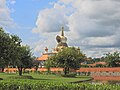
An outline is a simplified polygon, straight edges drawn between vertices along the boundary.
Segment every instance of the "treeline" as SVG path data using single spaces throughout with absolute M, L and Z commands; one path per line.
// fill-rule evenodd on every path
M 22 45 L 22 40 L 16 35 L 11 34 L 7 33 L 2 29 L 4 28 L 0 28 L 0 69 L 1 67 L 3 72 L 4 68 L 5 68 L 11 65 L 16 67 L 17 66 L 19 73 L 19 75 L 22 75 L 22 71 L 23 69 L 32 67 L 33 63 L 34 57 L 29 46 L 25 45 Z
M 103 56 L 99 58 L 92 58 L 90 57 L 85 59 L 84 63 L 80 66 L 83 67 L 120 67 L 120 52 L 116 51 L 112 53 L 108 53 Z

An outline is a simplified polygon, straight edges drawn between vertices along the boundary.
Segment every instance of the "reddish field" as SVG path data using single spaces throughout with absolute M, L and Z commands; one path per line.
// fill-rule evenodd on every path
M 115 67 L 117 68 L 81 68 L 78 70 L 76 71 L 79 72 L 120 72 L 120 67 Z
M 105 77 L 107 76 L 97 76 L 93 77 L 95 79 L 93 80 L 98 80 L 109 81 L 109 80 L 114 81 L 120 81 L 120 76 L 111 76 Z

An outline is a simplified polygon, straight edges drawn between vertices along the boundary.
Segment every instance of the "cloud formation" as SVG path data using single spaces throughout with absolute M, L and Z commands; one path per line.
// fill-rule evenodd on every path
M 100 56 L 105 52 L 111 52 L 112 50 L 116 50 L 120 51 L 120 17 L 119 19 L 120 13 L 120 0 L 58 0 L 58 2 L 54 3 L 53 7 L 51 8 L 47 8 L 42 10 L 39 14 L 36 22 L 36 26 L 33 30 L 33 32 L 38 32 L 36 33 L 44 34 L 44 33 L 53 35 L 52 33 L 60 31 L 60 26 L 64 25 L 65 26 L 66 34 L 68 37 L 69 41 L 68 41 L 70 46 L 80 46 L 82 50 L 90 56 L 95 56 L 93 57 Z M 55 38 L 51 39 L 49 36 L 49 39 L 53 40 Z
M 49 9 L 50 8 L 47 8 L 39 12 L 38 18 L 36 24 L 37 27 L 33 29 L 33 32 L 37 32 L 35 33 L 40 32 L 46 33 L 51 32 L 58 32 L 61 26 L 64 25 L 65 25 L 65 30 L 68 30 L 67 24 L 68 22 L 67 18 L 67 14 L 69 14 L 70 10 L 65 7 L 65 5 L 60 5 L 56 3 L 55 5 L 54 3 L 54 7 Z
M 16 25 L 13 19 L 12 20 L 10 13 L 11 15 L 11 10 L 9 9 L 7 5 L 7 1 L 5 0 L 0 0 L 0 26 L 8 28 L 14 28 Z M 15 4 L 15 0 L 10 0 L 10 1 L 13 5 L 13 1 Z

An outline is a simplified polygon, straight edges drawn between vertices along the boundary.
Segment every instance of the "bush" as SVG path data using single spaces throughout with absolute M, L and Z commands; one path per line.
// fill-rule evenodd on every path
M 1 77 L 0 80 L 3 80 Z
M 77 75 L 75 74 L 69 74 L 65 75 L 63 74 L 60 76 L 65 77 L 75 77 Z
M 118 85 L 111 85 L 105 84 L 107 85 L 103 84 L 105 85 L 100 84 L 102 85 L 95 84 L 91 84 L 85 83 L 76 84 L 60 83 L 46 82 L 35 80 L 6 80 L 8 81 L 3 80 L 1 81 L 0 82 L 0 90 L 120 90 L 120 86 Z
M 24 75 L 22 76 L 10 76 L 6 78 L 8 79 L 33 79 L 33 77 L 32 76 Z

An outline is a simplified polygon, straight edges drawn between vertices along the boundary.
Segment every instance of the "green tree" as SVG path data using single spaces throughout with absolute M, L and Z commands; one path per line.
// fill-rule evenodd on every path
M 20 77 L 22 74 L 22 70 L 24 69 L 25 70 L 27 68 L 31 68 L 33 65 L 33 60 L 34 58 L 32 54 L 31 50 L 29 46 L 25 46 L 21 45 L 21 41 L 22 42 L 20 38 L 19 37 L 15 35 L 11 35 L 12 43 L 11 42 L 12 46 L 11 44 L 12 48 L 11 50 L 10 48 L 11 53 L 10 56 L 11 60 L 10 61 L 10 65 L 17 66 Z
M 56 54 L 50 57 L 46 63 L 49 63 L 47 64 L 49 67 L 52 66 L 60 67 L 64 68 L 64 72 L 65 76 L 67 74 L 69 74 L 70 70 L 71 69 L 75 69 L 75 70 L 80 68 L 80 64 L 83 60 L 85 56 L 85 55 L 81 53 L 81 51 L 74 47 L 66 47 L 68 48 L 64 48 Z
M 15 52 L 14 54 L 15 51 L 15 48 L 19 45 L 21 41 L 17 36 L 13 35 L 11 35 L 7 33 L 1 28 L 0 29 L 0 65 L 3 70 L 4 70 L 4 68 L 8 66 L 12 61 L 15 56 Z
M 33 66 L 33 62 L 34 58 L 32 54 L 31 49 L 27 46 L 22 46 L 18 47 L 18 48 L 17 52 L 18 51 L 16 55 L 17 55 L 17 60 L 14 62 L 18 69 L 20 77 L 22 74 L 22 70 L 24 69 L 25 70 L 27 68 L 31 68 Z
M 10 61 L 9 59 L 9 65 L 14 65 L 17 60 L 18 62 L 19 54 L 18 56 L 19 50 L 18 50 L 20 46 L 21 48 L 21 42 L 22 42 L 20 38 L 16 35 L 10 35 L 10 41 L 11 41 L 9 45 L 10 49 L 9 47 L 9 57 Z
M 38 70 L 40 62 L 38 61 L 36 57 L 35 56 L 33 62 L 33 66 L 37 72 L 37 70 Z
M 0 29 L 0 69 L 1 67 L 3 71 L 6 63 L 5 59 L 6 61 L 7 59 L 7 55 L 6 57 L 7 53 L 6 55 L 8 44 L 8 42 L 5 42 L 9 40 L 9 34 L 5 33 L 3 29 L 1 27 Z
M 53 67 L 57 67 L 57 62 L 55 62 L 56 58 L 56 55 L 52 55 L 54 56 L 50 56 L 46 62 L 44 64 L 48 71 L 49 74 L 50 72 L 50 68 Z
M 116 51 L 117 52 L 111 53 L 106 54 L 105 58 L 103 59 L 107 62 L 107 66 L 110 67 L 119 67 L 120 65 L 120 53 Z
M 33 65 L 32 63 L 33 58 L 34 60 L 32 53 L 31 54 L 31 49 L 27 46 L 22 46 L 21 43 L 22 42 L 20 38 L 16 35 L 11 35 L 7 33 L 1 28 L 0 29 L 0 68 L 4 69 L 6 67 L 10 65 L 17 66 L 19 71 L 19 75 L 22 75 L 22 69 L 25 68 L 23 69 L 31 67 Z

